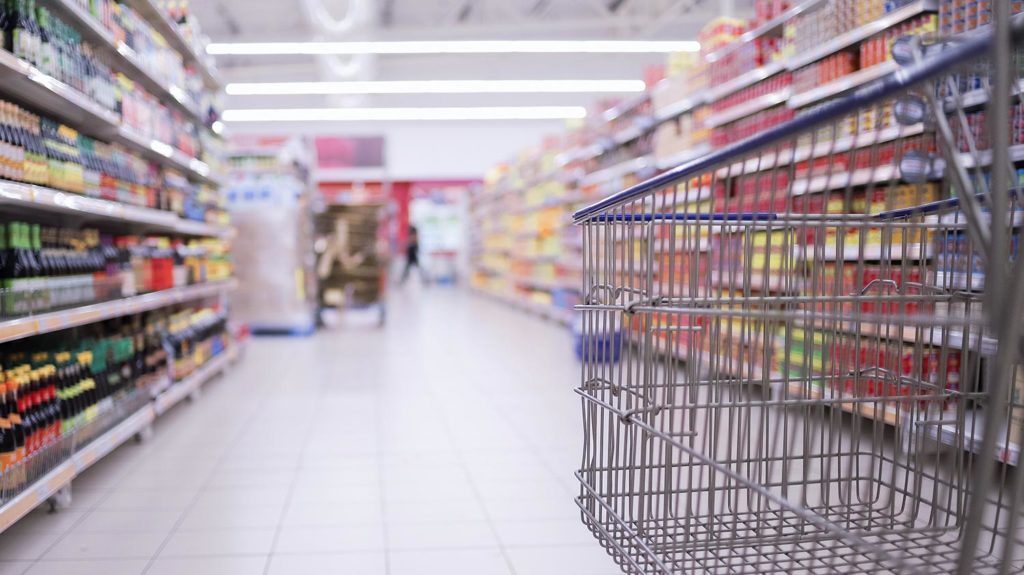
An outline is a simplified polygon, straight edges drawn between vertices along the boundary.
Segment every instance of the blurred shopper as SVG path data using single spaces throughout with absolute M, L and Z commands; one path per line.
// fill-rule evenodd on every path
M 413 267 L 416 267 L 421 279 L 424 284 L 428 283 L 426 274 L 419 260 L 419 250 L 420 248 L 418 236 L 418 229 L 414 226 L 410 226 L 406 249 L 406 263 L 401 280 L 401 284 L 404 285 L 408 278 Z

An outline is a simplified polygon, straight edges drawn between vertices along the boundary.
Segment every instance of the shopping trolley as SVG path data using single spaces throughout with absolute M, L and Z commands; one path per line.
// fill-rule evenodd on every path
M 379 326 L 384 326 L 386 319 L 387 272 L 390 264 L 386 252 L 382 247 L 382 234 L 386 231 L 383 222 L 383 206 L 376 204 L 333 204 L 316 216 L 319 258 L 316 270 L 320 281 L 320 294 L 321 322 L 326 309 L 376 309 Z
M 1011 33 L 998 43 L 991 36 L 896 43 L 900 72 L 810 111 L 775 129 L 687 164 L 574 214 L 584 238 L 582 325 L 585 334 L 621 334 L 624 344 L 617 362 L 598 349 L 585 350 L 580 386 L 585 439 L 578 501 L 583 521 L 626 573 L 1024 573 L 1024 475 L 1015 469 L 1024 440 L 1024 370 L 1020 369 L 1024 263 L 1015 257 L 1024 210 L 1009 156 L 1008 133 L 990 132 L 973 114 L 985 110 L 999 126 L 1008 126 L 1012 101 L 1008 78 L 994 78 L 990 69 L 1010 70 Z M 1009 26 L 1018 40 L 1022 21 Z

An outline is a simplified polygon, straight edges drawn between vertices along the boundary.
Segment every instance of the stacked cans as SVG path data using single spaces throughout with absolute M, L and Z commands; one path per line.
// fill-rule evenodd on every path
M 944 35 L 960 34 L 983 27 L 992 23 L 993 13 L 993 0 L 941 0 L 939 4 L 939 12 L 941 31 Z M 1010 8 L 1012 13 L 1019 13 L 1024 12 L 1024 0 L 1009 0 Z

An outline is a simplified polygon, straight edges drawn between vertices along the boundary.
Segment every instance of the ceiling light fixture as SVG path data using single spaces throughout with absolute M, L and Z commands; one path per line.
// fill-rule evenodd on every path
M 238 96 L 267 95 L 369 95 L 392 94 L 489 94 L 512 93 L 641 93 L 647 88 L 643 80 L 425 80 L 421 81 L 363 81 L 234 83 L 226 85 L 226 94 Z
M 536 107 L 473 107 L 335 108 L 271 109 L 237 109 L 224 111 L 221 118 L 226 122 L 347 122 L 370 121 L 446 121 L 469 120 L 548 120 L 579 119 L 586 118 L 586 108 L 574 106 L 538 106 Z
M 567 40 L 536 41 L 532 40 L 488 40 L 484 41 L 391 41 L 369 42 L 262 42 L 240 43 L 210 43 L 207 48 L 207 53 L 213 55 L 366 55 L 485 54 L 596 54 L 698 52 L 701 45 L 695 41 Z

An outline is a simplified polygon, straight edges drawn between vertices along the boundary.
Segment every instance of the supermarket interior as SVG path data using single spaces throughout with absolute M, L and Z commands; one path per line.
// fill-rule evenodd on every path
M 1024 1 L 1011 0 L 0 0 L 0 574 L 566 575 L 1024 573 L 1024 474 L 1017 471 L 1024 438 L 1024 260 L 1016 260 L 1024 205 Z

